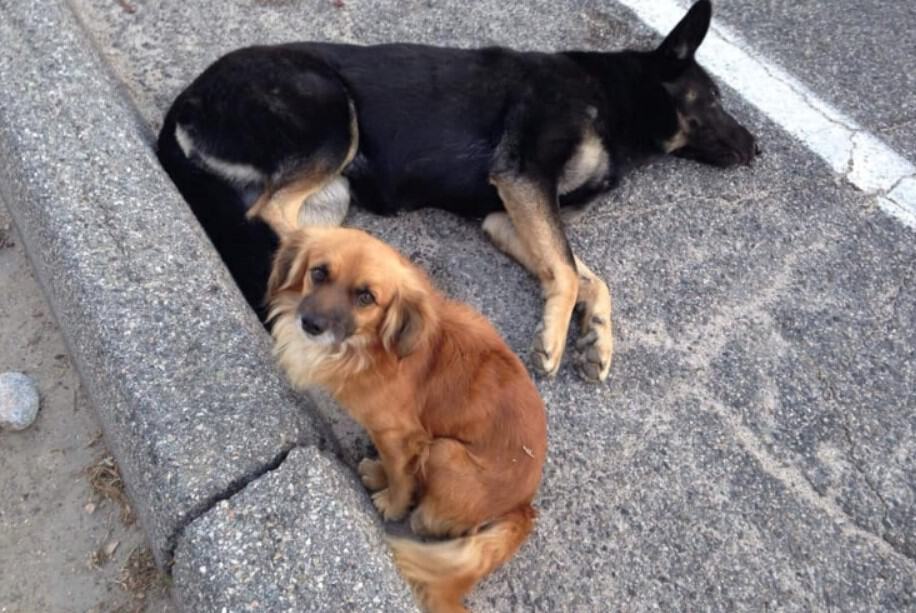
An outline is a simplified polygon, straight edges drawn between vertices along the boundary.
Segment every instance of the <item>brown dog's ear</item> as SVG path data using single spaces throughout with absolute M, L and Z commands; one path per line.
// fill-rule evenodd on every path
M 307 267 L 308 257 L 308 233 L 300 230 L 283 237 L 275 255 L 268 283 L 266 297 L 268 301 L 277 293 L 291 288 L 300 283 Z
M 435 312 L 430 304 L 430 297 L 428 292 L 420 289 L 401 289 L 394 298 L 389 306 L 381 327 L 381 337 L 384 349 L 402 359 L 414 351 L 423 342 L 429 338 L 436 325 Z

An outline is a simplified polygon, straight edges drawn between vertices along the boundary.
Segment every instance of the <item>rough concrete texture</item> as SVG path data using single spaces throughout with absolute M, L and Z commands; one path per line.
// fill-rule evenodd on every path
M 160 564 L 167 564 L 177 536 L 188 521 L 278 462 L 296 444 L 321 443 L 322 430 L 271 367 L 269 340 L 242 300 L 196 222 L 168 182 L 145 139 L 150 137 L 65 3 L 25 3 L 0 1 L 0 83 L 0 192 L 9 207 L 61 325 Z
M 186 611 L 417 611 L 410 592 L 400 580 L 391 562 L 377 555 L 386 550 L 377 517 L 353 472 L 314 449 L 294 449 L 278 469 L 270 472 L 228 500 L 220 502 L 212 510 L 189 526 L 177 550 L 173 571 L 178 599 Z M 379 589 L 388 584 L 401 587 L 393 590 Z
M 479 611 L 690 610 L 904 610 L 916 607 L 916 443 L 915 281 L 916 245 L 912 232 L 885 218 L 869 199 L 836 179 L 819 161 L 728 94 L 727 104 L 760 135 L 765 154 L 753 168 L 722 171 L 676 160 L 658 161 L 631 176 L 569 231 L 574 249 L 609 283 L 614 296 L 617 352 L 609 383 L 598 387 L 581 384 L 567 362 L 555 381 L 539 381 L 549 409 L 551 448 L 539 504 L 539 528 L 518 556 L 479 588 L 469 604 Z M 506 44 L 526 48 L 613 48 L 657 39 L 614 3 L 561 1 L 449 3 L 380 1 L 223 3 L 208 10 L 178 0 L 120 5 L 102 0 L 76 0 L 76 6 L 150 125 L 157 128 L 167 105 L 185 83 L 221 53 L 247 43 L 307 39 L 377 42 L 400 40 L 458 45 Z M 475 305 L 493 320 L 516 351 L 526 353 L 539 315 L 540 301 L 535 281 L 488 245 L 476 225 L 433 210 L 383 220 L 355 210 L 347 221 L 375 232 L 427 267 L 444 290 Z M 335 427 L 350 463 L 362 453 L 367 443 L 343 420 Z

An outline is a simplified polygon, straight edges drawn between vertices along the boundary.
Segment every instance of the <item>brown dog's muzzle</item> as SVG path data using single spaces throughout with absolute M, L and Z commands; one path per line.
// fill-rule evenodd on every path
M 355 327 L 350 305 L 345 292 L 321 288 L 305 297 L 301 302 L 298 309 L 301 327 L 306 334 L 312 337 L 319 337 L 329 332 L 336 343 L 340 343 L 353 334 Z

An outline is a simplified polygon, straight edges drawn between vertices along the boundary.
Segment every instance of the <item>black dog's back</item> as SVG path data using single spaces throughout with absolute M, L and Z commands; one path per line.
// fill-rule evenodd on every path
M 362 206 L 379 213 L 392 213 L 397 210 L 417 208 L 435 202 L 436 206 L 466 215 L 479 215 L 499 207 L 498 196 L 486 181 L 492 151 L 498 141 L 508 96 L 505 90 L 481 76 L 498 63 L 507 64 L 505 52 L 477 52 L 402 44 L 368 47 L 328 44 L 309 44 L 301 47 L 319 55 L 338 71 L 355 101 L 359 116 L 360 154 L 345 175 L 350 179 L 356 201 Z
M 434 205 L 466 217 L 480 218 L 503 207 L 495 190 L 488 182 L 495 150 L 513 116 L 525 116 L 529 125 L 515 126 L 522 147 L 531 150 L 543 145 L 542 132 L 546 124 L 555 125 L 567 119 L 575 124 L 586 106 L 598 103 L 599 94 L 588 85 L 581 70 L 564 55 L 517 51 L 498 47 L 478 49 L 445 48 L 411 44 L 390 44 L 367 47 L 341 44 L 305 43 L 287 46 L 288 51 L 313 54 L 326 62 L 340 77 L 355 102 L 359 117 L 360 155 L 344 174 L 351 180 L 358 204 L 382 214 Z M 578 126 L 557 130 L 570 141 L 561 143 L 560 157 L 564 162 L 574 144 Z

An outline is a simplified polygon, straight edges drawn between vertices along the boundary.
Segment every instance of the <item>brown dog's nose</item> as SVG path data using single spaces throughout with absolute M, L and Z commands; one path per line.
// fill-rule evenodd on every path
M 301 316 L 301 326 L 306 333 L 313 336 L 318 336 L 328 329 L 328 323 L 325 318 L 306 314 Z

